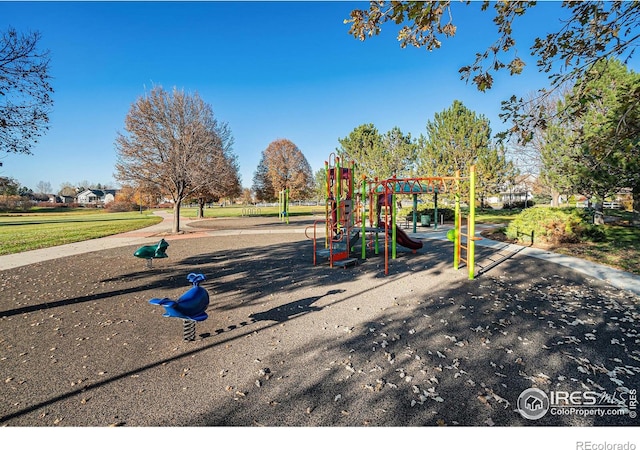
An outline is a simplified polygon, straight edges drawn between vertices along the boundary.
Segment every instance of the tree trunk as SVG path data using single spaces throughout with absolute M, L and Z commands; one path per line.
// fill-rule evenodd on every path
M 605 221 L 604 220 L 604 209 L 603 202 L 607 195 L 602 195 L 596 194 L 597 198 L 594 207 L 594 225 L 604 225 Z
M 633 203 L 632 225 L 640 228 L 640 182 L 633 187 L 632 193 Z
M 554 207 L 558 207 L 559 205 L 559 200 L 560 194 L 558 191 L 554 190 L 553 189 L 551 193 L 552 199 L 551 206 Z
M 604 225 L 604 216 L 603 207 L 602 203 L 599 202 L 595 204 L 594 216 L 593 223 L 596 225 Z
M 203 199 L 198 199 L 198 206 L 197 219 L 203 219 L 204 217 L 204 212 L 205 200 Z
M 180 215 L 181 199 L 177 199 L 174 205 L 174 218 L 173 222 L 172 233 L 179 233 L 180 229 Z

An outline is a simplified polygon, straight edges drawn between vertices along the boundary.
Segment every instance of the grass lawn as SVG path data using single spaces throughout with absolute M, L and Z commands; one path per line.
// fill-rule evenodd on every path
M 543 248 L 557 253 L 580 258 L 597 263 L 607 265 L 614 268 L 640 275 L 640 228 L 620 225 L 607 224 L 602 226 L 606 238 L 601 242 L 564 243 L 552 245 L 546 245 L 534 242 L 534 247 Z M 491 239 L 507 241 L 508 240 L 504 232 L 505 228 L 503 227 L 481 233 Z M 499 223 L 496 221 L 484 223 Z
M 255 215 L 277 217 L 279 212 L 278 206 L 262 207 L 246 207 L 236 205 L 221 207 L 217 206 L 204 209 L 204 218 L 242 217 L 243 216 Z M 311 215 L 316 212 L 324 214 L 325 207 L 322 204 L 317 206 L 291 206 L 289 212 L 289 216 Z M 197 208 L 193 207 L 181 207 L 180 217 L 193 218 L 197 217 Z
M 0 214 L 0 255 L 3 255 L 91 239 L 139 229 L 160 222 L 161 218 L 152 214 L 152 211 L 138 212 L 112 213 L 101 210 L 79 208 L 74 210 L 35 209 L 28 212 Z M 640 229 L 626 226 L 614 225 L 603 225 L 606 236 L 605 241 L 574 244 L 563 244 L 549 249 L 558 253 L 569 255 L 604 264 L 640 275 Z M 228 206 L 222 207 L 204 208 L 204 218 L 240 217 L 248 215 L 278 216 L 278 207 L 255 207 Z M 506 224 L 515 218 L 520 210 L 476 210 L 476 223 L 487 223 Z M 290 216 L 324 214 L 324 205 L 316 206 L 291 206 Z M 186 208 L 181 208 L 181 216 L 187 218 L 196 218 L 197 208 Z M 500 234 L 494 234 L 493 239 Z
M 636 228 L 628 226 L 612 225 L 604 225 L 603 229 L 607 238 L 602 242 L 588 242 L 576 244 L 567 244 L 550 249 L 558 253 L 582 258 L 591 261 L 603 264 L 629 272 L 640 275 L 640 228 Z
M 0 255 L 4 255 L 102 237 L 143 228 L 160 222 L 162 218 L 146 212 L 142 214 L 138 212 L 113 213 L 94 209 L 56 210 L 37 209 L 32 211 L 0 215 Z
M 476 209 L 476 223 L 489 224 L 507 224 L 514 219 L 521 211 L 520 209 L 506 210 L 481 209 Z M 467 213 L 465 210 L 465 214 Z

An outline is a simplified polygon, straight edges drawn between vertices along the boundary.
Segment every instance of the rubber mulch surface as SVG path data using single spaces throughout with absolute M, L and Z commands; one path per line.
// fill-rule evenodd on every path
M 151 269 L 132 255 L 137 247 L 124 247 L 43 262 L 0 272 L 0 426 L 354 426 L 543 426 L 638 425 L 627 409 L 616 407 L 611 415 L 546 415 L 538 420 L 525 419 L 517 410 L 518 397 L 526 388 L 537 387 L 544 391 L 595 391 L 606 405 L 627 400 L 630 390 L 637 389 L 640 368 L 638 297 L 554 264 L 517 255 L 471 281 L 464 270 L 453 271 L 451 243 L 427 240 L 419 253 L 401 252 L 385 277 L 383 258 L 373 256 L 348 269 L 329 268 L 326 262 L 313 267 L 312 244 L 300 233 L 191 238 L 171 241 L 167 259 L 155 260 Z M 163 317 L 163 307 L 149 304 L 150 298 L 176 298 L 190 288 L 187 275 L 193 272 L 207 276 L 202 285 L 210 293 L 209 318 L 197 324 L 195 341 L 184 341 L 182 320 Z M 491 250 L 479 249 L 480 259 Z

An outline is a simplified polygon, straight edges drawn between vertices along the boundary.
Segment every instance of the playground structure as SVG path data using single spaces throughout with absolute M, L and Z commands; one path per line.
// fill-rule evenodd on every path
M 352 162 L 346 166 L 341 166 L 339 158 L 334 157 L 331 165 L 325 161 L 326 188 L 325 193 L 325 219 L 315 221 L 313 226 L 307 228 L 305 234 L 313 241 L 314 253 L 314 266 L 317 262 L 317 258 L 328 258 L 331 267 L 337 266 L 344 267 L 357 263 L 357 259 L 350 257 L 351 249 L 358 241 L 361 230 L 355 227 L 357 221 L 353 203 L 359 201 L 354 196 L 354 167 Z M 325 226 L 324 233 L 325 237 L 324 248 L 317 249 L 318 235 L 318 225 L 322 221 Z M 313 228 L 313 237 L 308 235 L 309 228 Z
M 279 191 L 278 202 L 278 216 L 281 222 L 286 222 L 284 223 L 289 224 L 289 188 Z
M 356 243 L 361 242 L 361 259 L 366 260 L 368 250 L 378 255 L 382 244 L 385 261 L 385 276 L 389 271 L 389 260 L 397 258 L 397 244 L 409 249 L 414 253 L 423 246 L 422 241 L 411 238 L 397 225 L 397 195 L 413 195 L 413 232 L 416 233 L 417 217 L 417 196 L 421 194 L 433 194 L 436 198 L 434 224 L 437 224 L 437 194 L 442 193 L 453 193 L 455 198 L 454 230 L 447 235 L 454 242 L 453 257 L 454 270 L 458 270 L 462 263 L 466 264 L 470 280 L 474 278 L 475 266 L 475 214 L 475 166 L 470 166 L 469 176 L 462 177 L 459 171 L 448 177 L 433 177 L 391 178 L 383 180 L 368 180 L 363 176 L 359 188 L 355 188 L 354 177 L 355 166 L 353 162 L 343 162 L 332 153 L 325 163 L 326 186 L 325 199 L 325 218 L 314 222 L 306 231 L 306 236 L 313 241 L 313 262 L 316 266 L 319 258 L 327 258 L 331 267 L 344 267 L 358 263 L 354 251 Z M 462 214 L 460 193 L 462 181 L 469 181 L 469 212 L 466 217 Z M 324 248 L 318 248 L 319 235 L 318 226 L 324 222 Z
M 164 239 L 161 239 L 158 244 L 154 245 L 149 245 L 143 246 L 139 248 L 134 252 L 134 256 L 147 260 L 147 267 L 152 269 L 152 262 L 154 258 L 167 258 L 166 250 L 169 245 Z
M 195 338 L 195 326 L 196 322 L 205 320 L 209 317 L 205 311 L 209 304 L 209 295 L 207 291 L 198 284 L 206 279 L 203 274 L 190 273 L 187 277 L 188 281 L 192 283 L 193 286 L 176 300 L 172 300 L 168 298 L 154 298 L 148 301 L 151 304 L 163 306 L 165 309 L 164 317 L 173 317 L 183 319 L 183 340 L 192 342 Z

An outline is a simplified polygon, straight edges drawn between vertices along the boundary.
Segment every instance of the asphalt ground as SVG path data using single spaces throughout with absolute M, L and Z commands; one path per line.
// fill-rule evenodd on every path
M 524 248 L 494 249 L 489 241 L 478 247 L 478 263 L 493 266 L 469 281 L 465 270 L 452 270 L 452 245 L 436 233 L 417 233 L 426 243 L 418 253 L 401 252 L 385 276 L 383 257 L 372 255 L 352 268 L 340 269 L 312 265 L 313 250 L 303 231 L 310 221 L 287 224 L 248 219 L 243 226 L 230 220 L 211 220 L 185 227 L 186 234 L 167 236 L 165 222 L 150 230 L 100 240 L 81 251 L 82 245 L 48 250 L 30 262 L 2 259 L 0 299 L 0 425 L 12 427 L 416 427 L 432 426 L 509 427 L 636 427 L 639 422 L 628 402 L 630 391 L 637 390 L 640 367 L 639 294 L 574 268 L 563 257 L 561 262 L 530 256 Z M 518 396 L 532 386 L 547 392 L 596 392 L 609 412 L 599 415 L 594 408 L 566 414 L 548 414 L 537 420 L 526 419 L 517 411 Z M 162 316 L 163 308 L 148 303 L 151 298 L 177 298 L 190 287 L 185 277 L 192 272 L 206 275 L 203 285 L 210 294 L 209 319 L 197 324 L 195 341 L 182 340 L 183 321 Z M 151 268 L 132 255 L 139 245 L 157 241 L 161 236 L 169 242 L 168 258 L 155 260 Z

